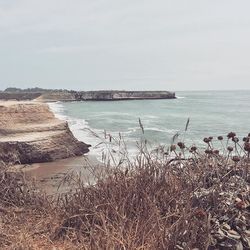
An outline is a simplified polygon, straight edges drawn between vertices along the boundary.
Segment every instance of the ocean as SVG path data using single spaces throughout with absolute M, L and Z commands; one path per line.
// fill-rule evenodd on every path
M 142 138 L 147 140 L 149 147 L 153 149 L 159 146 L 167 146 L 171 144 L 172 139 L 175 134 L 179 134 L 179 140 L 184 140 L 186 144 L 191 145 L 205 146 L 202 141 L 204 137 L 212 136 L 215 137 L 221 135 L 226 137 L 228 132 L 233 131 L 241 138 L 250 133 L 250 91 L 190 91 L 186 92 L 176 92 L 177 99 L 155 100 L 137 100 L 115 101 L 62 102 L 50 103 L 50 107 L 57 117 L 68 121 L 70 127 L 75 137 L 84 142 L 92 145 L 89 153 L 98 156 L 106 149 L 109 144 L 109 135 L 119 140 L 121 136 L 126 144 L 128 151 L 135 154 L 137 150 L 137 144 Z M 142 132 L 139 122 L 139 117 L 143 126 L 144 134 Z M 185 129 L 188 118 L 189 120 L 187 131 Z

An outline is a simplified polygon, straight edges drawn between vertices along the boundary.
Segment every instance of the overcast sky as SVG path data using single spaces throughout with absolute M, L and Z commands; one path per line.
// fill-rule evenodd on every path
M 72 0 L 0 0 L 0 90 L 9 86 L 22 87 L 29 87 L 60 88 L 90 90 L 100 89 L 167 90 L 238 89 L 250 89 L 250 0 L 244 0 Z

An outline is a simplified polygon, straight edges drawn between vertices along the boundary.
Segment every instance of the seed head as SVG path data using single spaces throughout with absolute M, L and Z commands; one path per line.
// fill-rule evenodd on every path
M 243 140 L 245 142 L 249 142 L 250 137 L 244 137 Z
M 213 153 L 217 155 L 219 155 L 219 150 L 214 150 Z
M 239 142 L 239 138 L 238 137 L 234 137 L 233 136 L 232 141 L 236 143 Z
M 233 156 L 232 159 L 234 162 L 239 162 L 240 161 L 240 157 L 238 156 Z
M 176 144 L 175 146 L 174 144 L 170 146 L 170 150 L 171 152 L 176 150 Z
M 229 132 L 231 133 L 228 133 L 227 137 L 230 139 L 231 138 L 235 137 L 236 135 L 237 134 L 233 132 Z
M 219 141 L 223 140 L 223 136 L 218 136 L 218 140 L 221 140 Z
M 209 138 L 205 138 L 202 140 L 206 143 L 209 143 L 210 142 Z
M 179 149 L 184 149 L 185 148 L 185 144 L 182 142 L 178 142 L 177 145 L 181 148 Z
M 233 151 L 233 147 L 229 146 L 228 145 L 227 149 L 230 153 L 231 152 Z
M 244 150 L 248 152 L 250 152 L 250 143 L 249 142 L 245 142 L 244 146 Z
M 212 150 L 208 149 L 206 149 L 205 152 L 207 154 L 212 154 L 214 152 Z

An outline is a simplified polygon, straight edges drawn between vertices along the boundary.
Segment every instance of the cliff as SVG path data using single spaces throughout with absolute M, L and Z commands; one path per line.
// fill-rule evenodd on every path
M 116 90 L 102 91 L 79 91 L 57 90 L 46 90 L 42 91 L 38 89 L 34 89 L 34 93 L 32 89 L 28 89 L 27 91 L 15 89 L 11 91 L 11 89 L 7 89 L 6 91 L 0 92 L 0 99 L 5 100 L 31 100 L 35 99 L 39 101 L 45 101 L 43 102 L 50 101 L 105 101 L 128 100 L 153 99 L 175 99 L 175 93 L 167 91 L 120 91 Z
M 87 91 L 85 92 L 76 92 L 75 95 L 76 100 L 131 100 L 150 99 L 171 99 L 175 98 L 175 94 L 174 92 L 164 91 Z
M 7 163 L 18 163 L 25 164 L 43 162 L 54 161 L 52 160 L 67 158 L 73 156 L 78 156 L 88 152 L 89 145 L 86 144 L 77 140 L 70 131 L 67 123 L 54 117 L 54 114 L 49 109 L 48 105 L 43 103 L 27 102 L 15 102 L 9 101 L 7 102 L 0 102 L 0 161 Z
M 0 92 L 0 100 L 18 100 L 16 101 L 23 100 L 32 100 L 37 98 L 42 95 L 41 94 L 40 92 L 29 93 L 27 92 L 9 92 L 3 91 L 5 92 Z

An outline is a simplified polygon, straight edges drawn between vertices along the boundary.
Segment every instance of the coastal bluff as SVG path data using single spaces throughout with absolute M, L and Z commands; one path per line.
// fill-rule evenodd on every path
M 131 100 L 159 99 L 175 99 L 175 93 L 168 91 L 126 91 L 122 90 L 122 91 L 117 90 L 89 91 L 84 91 L 62 90 L 48 90 L 36 88 L 30 89 L 23 89 L 9 88 L 4 91 L 0 92 L 0 99 L 5 100 L 35 100 L 43 102 L 56 101 L 108 101 Z
M 77 140 L 73 135 L 69 128 L 67 123 L 56 118 L 50 110 L 48 105 L 44 103 L 25 101 L 6 101 L 0 103 L 0 161 L 9 164 L 17 163 L 26 164 L 48 162 L 69 157 L 82 155 L 88 152 L 90 145 L 84 143 Z

